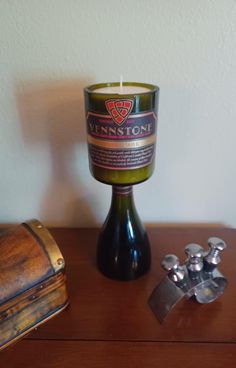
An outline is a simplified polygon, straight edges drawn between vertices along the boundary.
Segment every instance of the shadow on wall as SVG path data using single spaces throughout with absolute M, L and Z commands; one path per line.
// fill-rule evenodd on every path
M 29 145 L 39 145 L 44 149 L 49 149 L 51 156 L 51 177 L 50 181 L 47 185 L 47 189 L 41 204 L 40 213 L 41 220 L 46 222 L 51 225 L 58 226 L 66 223 L 70 226 L 92 224 L 96 225 L 96 220 L 87 201 L 88 196 L 88 192 L 84 190 L 85 184 L 80 181 L 81 169 L 85 166 L 84 157 L 87 159 L 85 115 L 84 110 L 83 90 L 84 86 L 92 83 L 88 80 L 64 80 L 66 81 L 42 82 L 29 81 L 22 83 L 18 83 L 16 87 L 16 96 L 24 140 Z M 76 153 L 79 152 L 79 160 L 76 160 Z M 90 194 L 89 202 L 94 201 Z M 80 165 L 80 159 L 84 161 Z M 50 166 L 50 162 L 45 164 Z

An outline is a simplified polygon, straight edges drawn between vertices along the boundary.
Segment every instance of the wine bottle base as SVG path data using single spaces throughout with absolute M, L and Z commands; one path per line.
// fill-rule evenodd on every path
M 128 273 L 122 272 L 118 273 L 112 272 L 110 271 L 98 264 L 98 268 L 101 273 L 106 277 L 110 279 L 118 281 L 122 281 L 126 282 L 129 281 L 133 281 L 140 278 L 145 275 L 150 271 L 150 266 L 143 270 L 139 272 L 132 272 L 132 271 Z
M 134 204 L 133 197 L 133 189 L 132 185 L 124 186 L 118 186 L 116 185 L 112 187 L 112 200 L 110 209 L 107 217 L 99 235 L 97 247 L 97 262 L 98 268 L 103 275 L 113 280 L 128 281 L 134 280 L 144 275 L 149 271 L 151 262 L 151 250 L 147 234 L 139 217 Z

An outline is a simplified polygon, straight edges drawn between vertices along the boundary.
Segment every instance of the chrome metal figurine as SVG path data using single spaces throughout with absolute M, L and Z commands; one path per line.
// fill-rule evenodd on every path
M 154 313 L 159 321 L 163 322 L 166 316 L 171 310 L 181 299 L 194 297 L 198 303 L 204 304 L 212 302 L 222 295 L 228 283 L 226 278 L 221 274 L 217 268 L 221 260 L 220 256 L 220 252 L 226 248 L 226 243 L 220 238 L 213 237 L 208 239 L 208 244 L 210 248 L 209 252 L 204 252 L 203 248 L 199 245 L 194 243 L 188 244 L 185 248 L 185 253 L 187 257 L 185 264 L 181 267 L 178 257 L 173 254 L 166 255 L 162 261 L 161 265 L 164 270 L 167 271 L 167 274 L 160 283 L 153 291 L 149 299 L 149 304 Z

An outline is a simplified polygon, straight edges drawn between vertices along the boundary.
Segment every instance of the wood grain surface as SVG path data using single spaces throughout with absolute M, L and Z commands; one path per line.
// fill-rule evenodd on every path
M 98 231 L 89 229 L 56 229 L 52 232 L 60 247 L 65 258 L 67 266 L 66 270 L 71 303 L 69 308 L 62 314 L 38 330 L 31 338 L 105 340 L 170 341 L 229 342 L 236 341 L 236 230 L 230 229 L 162 228 L 148 230 L 152 248 L 152 265 L 151 272 L 140 279 L 130 282 L 121 282 L 108 279 L 98 272 L 96 266 L 96 242 Z M 185 301 L 176 307 L 167 318 L 164 324 L 159 324 L 147 303 L 149 296 L 156 285 L 164 274 L 160 267 L 160 261 L 165 254 L 175 252 L 183 262 L 185 258 L 183 250 L 185 245 L 191 242 L 201 243 L 207 249 L 207 239 L 212 235 L 221 237 L 228 243 L 228 249 L 223 253 L 220 268 L 221 272 L 228 278 L 229 285 L 223 296 L 213 303 L 202 306 L 194 301 Z
M 20 292 L 21 294 L 25 291 L 41 281 L 54 274 L 47 256 L 30 232 L 26 230 L 23 226 L 17 226 L 8 231 L 4 232 L 0 235 L 0 247 L 1 251 L 0 258 L 0 305 L 14 297 Z
M 28 228 L 23 224 L 1 233 L 0 238 L 0 352 L 14 341 L 17 341 L 36 327 L 46 321 L 66 307 L 68 300 L 67 291 L 65 285 L 65 277 L 62 271 L 55 274 L 54 268 L 51 262 L 52 258 L 48 252 L 49 246 L 53 257 L 54 253 L 58 257 L 62 257 L 55 242 L 50 238 L 47 242 L 43 243 L 43 234 L 48 234 L 47 230 L 44 230 L 41 224 L 36 222 L 36 230 L 40 229 L 40 236 L 36 238 L 33 232 L 34 228 Z M 60 260 L 59 270 L 62 263 L 64 259 L 56 258 Z
M 155 367 L 163 363 L 168 367 L 198 367 L 200 362 L 208 362 L 208 368 L 234 366 L 236 358 L 236 281 L 236 230 L 225 228 L 208 228 L 174 227 L 170 228 L 166 227 L 149 228 L 148 232 L 152 248 L 152 265 L 151 272 L 138 280 L 127 282 L 114 281 L 106 278 L 98 272 L 96 265 L 96 242 L 98 234 L 98 229 L 55 229 L 51 230 L 65 258 L 67 279 L 71 304 L 65 311 L 32 333 L 22 342 L 0 354 L 0 367 L 31 367 L 33 362 L 33 367 L 71 367 L 75 366 L 88 367 L 132 367 L 136 366 Z M 220 270 L 228 279 L 229 285 L 224 294 L 216 301 L 207 305 L 201 305 L 193 301 L 185 301 L 176 307 L 163 324 L 159 324 L 147 303 L 149 295 L 165 273 L 160 269 L 160 261 L 166 253 L 176 253 L 183 263 L 185 257 L 183 249 L 185 245 L 191 242 L 199 243 L 207 250 L 207 239 L 212 236 L 218 236 L 226 241 L 228 248 L 223 254 Z M 18 365 L 13 365 L 14 358 Z
M 203 362 L 209 368 L 222 368 L 235 367 L 235 344 L 216 344 L 173 343 L 137 342 L 81 341 L 31 341 L 27 340 L 20 342 L 12 348 L 5 351 L 0 354 L 0 361 L 1 367 L 12 368 L 107 368 L 158 368 L 162 367 L 173 368 L 199 368 Z

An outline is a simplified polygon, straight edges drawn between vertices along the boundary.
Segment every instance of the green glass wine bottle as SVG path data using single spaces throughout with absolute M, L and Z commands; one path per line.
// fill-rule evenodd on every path
M 111 278 L 119 280 L 130 280 L 135 279 L 144 274 L 149 270 L 151 261 L 151 255 L 149 241 L 145 230 L 140 220 L 134 204 L 133 197 L 132 186 L 113 186 L 111 206 L 105 222 L 101 230 L 98 241 L 97 254 L 97 258 L 98 266 L 102 273 Z
M 143 83 L 131 82 L 125 82 L 122 86 L 117 82 L 115 83 L 106 83 L 93 85 L 85 88 L 85 105 L 87 124 L 89 160 L 90 171 L 96 180 L 113 186 L 111 206 L 106 220 L 101 230 L 98 242 L 97 253 L 97 261 L 100 271 L 105 275 L 111 278 L 121 280 L 131 280 L 141 276 L 149 270 L 151 261 L 151 252 L 147 235 L 136 211 L 133 199 L 132 186 L 148 179 L 154 171 L 157 122 L 157 113 L 159 90 L 157 86 Z

